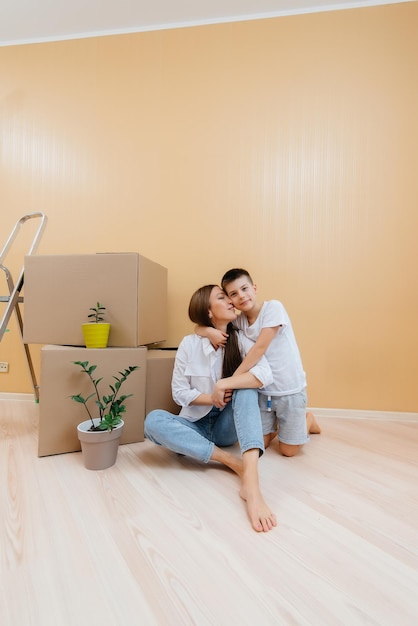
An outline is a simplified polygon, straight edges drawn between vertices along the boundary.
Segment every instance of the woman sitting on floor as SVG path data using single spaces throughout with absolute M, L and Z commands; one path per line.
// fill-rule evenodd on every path
M 232 325 L 236 317 L 233 305 L 221 288 L 215 285 L 207 285 L 194 292 L 189 305 L 189 318 L 196 324 L 202 326 L 212 326 L 228 334 L 226 346 L 215 349 L 207 338 L 201 337 L 194 333 L 183 338 L 177 351 L 173 373 L 172 388 L 174 401 L 182 407 L 179 416 L 159 409 L 150 412 L 145 419 L 145 436 L 153 442 L 179 454 L 186 455 L 205 463 L 212 461 L 220 462 L 235 472 L 241 479 L 240 496 L 246 501 L 248 513 L 253 528 L 257 531 L 270 531 L 276 524 L 276 518 L 265 502 L 260 490 L 258 476 L 258 460 L 264 451 L 263 437 L 258 400 L 257 389 L 272 383 L 272 373 L 264 356 L 249 372 L 233 376 L 234 372 L 253 343 Z M 241 458 L 222 448 L 232 445 L 238 441 L 241 449 Z

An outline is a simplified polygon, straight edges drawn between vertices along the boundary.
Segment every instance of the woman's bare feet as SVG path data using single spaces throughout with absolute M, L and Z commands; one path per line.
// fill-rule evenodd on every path
M 260 490 L 258 480 L 258 469 L 259 449 L 251 449 L 245 452 L 241 458 L 237 457 L 229 452 L 215 446 L 211 460 L 219 462 L 233 470 L 241 479 L 240 497 L 246 501 L 248 513 L 252 527 L 258 532 L 267 532 L 277 525 L 276 517 L 266 504 Z
M 318 423 L 315 418 L 313 413 L 309 412 L 307 412 L 306 416 L 307 426 L 307 430 L 309 434 L 319 434 L 321 433 L 321 429 Z
M 241 498 L 246 501 L 248 514 L 252 527 L 258 532 L 267 532 L 277 525 L 277 521 L 275 515 L 266 504 L 262 495 L 258 487 L 247 488 L 243 486 L 240 491 Z
M 241 479 L 242 483 L 240 491 L 241 498 L 246 501 L 248 513 L 252 527 L 258 532 L 267 532 L 277 525 L 276 516 L 266 504 L 260 490 L 258 478 L 258 469 L 259 449 L 251 449 L 243 453 L 243 471 Z

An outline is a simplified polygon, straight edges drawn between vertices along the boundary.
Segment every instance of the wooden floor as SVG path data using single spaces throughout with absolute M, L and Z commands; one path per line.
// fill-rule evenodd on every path
M 238 493 L 238 477 L 219 466 L 203 466 L 146 442 L 120 447 L 116 466 L 100 473 L 84 469 L 80 453 L 37 458 L 37 405 L 32 401 L 0 400 L 0 622 L 2 626 L 79 626 L 196 625 L 200 626 L 271 625 L 336 626 L 343 625 L 416 626 L 418 622 L 418 422 L 331 418 L 322 419 L 323 434 L 313 437 L 301 455 L 290 460 L 279 456 L 273 444 L 260 461 L 260 480 L 266 499 L 279 518 L 279 527 L 263 535 L 252 531 Z

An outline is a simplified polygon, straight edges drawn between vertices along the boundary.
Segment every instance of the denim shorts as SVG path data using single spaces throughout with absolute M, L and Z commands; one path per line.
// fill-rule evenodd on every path
M 262 425 L 264 435 L 272 433 L 278 430 L 278 439 L 282 442 L 291 445 L 302 445 L 309 441 L 307 430 L 306 416 L 307 396 L 305 390 L 298 393 L 284 396 L 271 396 L 271 411 L 267 411 L 267 406 L 268 396 L 260 393 L 258 394 Z

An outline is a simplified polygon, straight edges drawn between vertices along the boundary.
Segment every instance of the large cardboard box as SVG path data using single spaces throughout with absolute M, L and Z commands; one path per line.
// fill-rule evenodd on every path
M 134 443 L 144 440 L 145 397 L 146 379 L 147 347 L 94 349 L 48 345 L 41 348 L 38 455 L 42 456 L 77 451 L 81 449 L 76 430 L 78 424 L 89 418 L 82 404 L 74 402 L 70 397 L 79 393 L 84 397 L 93 392 L 88 376 L 82 373 L 79 367 L 73 364 L 73 361 L 87 361 L 92 365 L 97 365 L 95 376 L 104 378 L 99 387 L 102 393 L 107 394 L 108 384 L 115 382 L 113 376 L 131 366 L 137 365 L 140 369 L 132 373 L 126 381 L 122 389 L 124 394 L 133 394 L 126 402 L 126 413 L 124 431 L 122 435 L 121 443 Z M 95 411 L 94 398 L 91 398 L 93 411 Z
M 80 324 L 88 321 L 89 308 L 99 302 L 106 307 L 105 320 L 111 324 L 109 347 L 133 347 L 165 341 L 167 337 L 167 269 L 137 253 L 104 253 L 98 254 L 64 255 L 42 255 L 26 256 L 24 270 L 24 341 L 29 344 L 33 343 L 59 345 L 85 346 Z
M 172 397 L 171 384 L 173 370 L 176 353 L 176 348 L 172 349 L 149 349 L 147 355 L 146 403 L 145 410 L 146 416 L 151 410 L 158 409 L 164 409 L 174 414 L 179 414 L 180 408 L 174 401 Z

